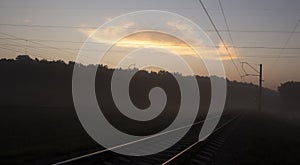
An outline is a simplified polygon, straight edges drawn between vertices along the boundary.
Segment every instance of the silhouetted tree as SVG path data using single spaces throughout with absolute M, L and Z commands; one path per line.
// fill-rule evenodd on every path
M 280 92 L 280 96 L 285 106 L 289 108 L 300 108 L 300 82 L 289 81 L 282 84 L 278 87 L 278 91 Z

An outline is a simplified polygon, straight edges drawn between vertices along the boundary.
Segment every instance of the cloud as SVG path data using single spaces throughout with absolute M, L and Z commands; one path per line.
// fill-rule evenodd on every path
M 22 20 L 22 22 L 27 23 L 32 23 L 32 20 L 28 18 L 26 18 Z
M 131 28 L 136 24 L 132 22 L 128 22 L 130 23 L 126 23 L 120 26 L 110 26 L 106 28 L 102 28 L 102 29 L 97 31 L 97 29 L 79 28 L 78 31 L 84 34 L 92 39 L 93 41 L 101 43 L 110 43 L 114 42 L 117 37 L 123 34 L 126 34 L 126 30 L 127 32 L 128 28 Z
M 190 27 L 179 22 L 168 22 L 166 26 L 172 29 L 170 30 L 176 30 L 183 33 L 193 39 L 191 39 L 198 48 L 199 46 L 200 55 L 197 54 L 194 49 L 187 44 L 181 40 L 171 35 L 167 34 L 157 31 L 141 31 L 131 34 L 121 39 L 117 38 L 126 34 L 130 31 L 133 31 L 132 28 L 136 28 L 138 26 L 133 22 L 124 23 L 122 26 L 112 26 L 96 31 L 98 29 L 90 29 L 82 28 L 77 30 L 89 37 L 94 41 L 99 43 L 103 43 L 112 44 L 117 40 L 118 42 L 114 44 L 114 48 L 115 52 L 126 52 L 126 48 L 128 50 L 151 47 L 154 48 L 161 48 L 166 49 L 175 54 L 183 56 L 191 56 L 199 58 L 202 54 L 202 58 L 215 60 L 219 59 L 216 53 L 218 52 L 221 60 L 229 60 L 238 58 L 238 56 L 232 52 L 235 52 L 232 47 L 227 46 L 228 50 L 231 54 L 231 57 L 227 52 L 225 47 L 221 42 L 216 46 L 217 50 L 212 47 L 207 47 L 203 46 L 201 40 L 195 38 L 194 32 Z

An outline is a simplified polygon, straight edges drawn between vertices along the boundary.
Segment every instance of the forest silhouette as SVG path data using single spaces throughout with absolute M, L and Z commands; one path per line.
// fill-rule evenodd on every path
M 18 106 L 37 106 L 60 107 L 73 107 L 72 94 L 72 74 L 75 62 L 66 63 L 60 60 L 56 61 L 52 61 L 33 59 L 26 55 L 20 55 L 15 59 L 0 59 L 0 70 L 2 77 L 0 83 L 1 87 L 0 106 L 7 106 L 11 105 Z M 178 101 L 180 93 L 177 82 L 170 72 L 165 71 L 151 72 L 141 70 L 132 78 L 130 86 L 130 95 L 133 102 L 138 108 L 147 108 L 151 102 L 147 99 L 150 89 L 157 86 L 163 88 L 168 96 L 168 100 L 174 104 Z M 258 86 L 251 83 L 245 83 L 227 80 L 227 90 L 226 109 L 254 109 L 257 103 L 258 91 Z M 82 69 L 87 69 L 91 67 L 97 67 L 96 81 L 95 82 L 97 97 L 101 100 L 107 100 L 111 96 L 110 87 L 110 82 L 114 69 L 108 67 L 103 65 L 82 65 Z M 210 78 L 221 79 L 217 77 L 208 77 L 196 76 L 200 91 L 202 104 L 208 107 L 210 98 Z M 277 92 L 264 87 L 263 91 L 264 95 L 264 106 L 270 106 L 269 101 L 278 96 Z M 134 71 L 129 69 L 124 70 L 120 69 L 125 74 Z M 190 77 L 188 76 L 181 76 L 182 79 Z M 180 76 L 179 72 L 175 74 Z

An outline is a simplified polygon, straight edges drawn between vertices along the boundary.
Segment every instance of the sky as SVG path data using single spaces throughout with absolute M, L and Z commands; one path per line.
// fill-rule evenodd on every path
M 258 64 L 263 64 L 263 72 L 264 86 L 275 90 L 281 83 L 292 80 L 300 81 L 299 65 L 300 61 L 300 27 L 299 23 L 300 15 L 300 0 L 220 0 L 222 8 L 218 0 L 202 0 L 224 43 L 221 41 L 198 0 L 153 0 L 149 1 L 143 0 L 67 0 L 63 1 L 57 0 L 48 1 L 44 0 L 1 0 L 0 5 L 0 58 L 14 58 L 20 54 L 28 54 L 33 57 L 54 60 L 74 61 L 87 38 L 91 35 L 92 41 L 108 44 L 115 34 L 128 33 L 129 29 L 144 26 L 131 20 L 124 19 L 121 25 L 112 29 L 107 28 L 100 31 L 95 31 L 98 27 L 113 20 L 120 15 L 141 10 L 156 10 L 172 12 L 187 18 L 202 28 L 216 47 L 224 65 L 227 77 L 231 80 L 250 82 L 257 84 L 258 77 L 254 76 L 245 77 L 241 79 L 240 76 L 245 74 L 244 70 L 250 74 L 257 74 L 252 68 L 240 62 L 247 62 L 258 69 Z M 125 49 L 133 50 L 139 49 L 138 53 L 150 55 L 154 53 L 159 55 L 161 61 L 167 61 L 166 53 L 160 49 L 167 49 L 172 54 L 176 54 L 186 59 L 196 74 L 203 75 L 207 74 L 205 67 L 191 47 L 178 38 L 161 33 L 148 31 L 136 33 L 124 38 L 114 46 L 115 51 L 104 58 L 104 63 L 116 67 L 116 61 L 120 60 Z M 179 23 L 174 19 L 166 20 L 164 25 L 160 27 L 169 32 L 173 30 L 182 31 L 184 35 L 192 38 L 195 34 L 186 32 L 187 26 Z M 202 52 L 210 52 L 215 50 L 203 47 Z M 145 48 L 143 44 L 151 45 L 152 49 Z M 131 64 L 130 57 L 124 63 Z M 197 39 L 197 46 L 203 42 Z M 103 50 L 98 45 L 97 50 Z M 147 61 L 147 55 L 142 60 Z M 227 47 L 231 55 L 226 52 Z M 147 22 L 143 25 L 147 28 Z M 207 55 L 202 58 L 209 58 Z M 102 35 L 97 36 L 98 32 Z M 230 31 L 227 30 L 227 24 Z

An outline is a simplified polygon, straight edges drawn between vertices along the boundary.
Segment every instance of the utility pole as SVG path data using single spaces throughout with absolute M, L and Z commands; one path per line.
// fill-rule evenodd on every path
M 259 71 L 253 66 L 247 62 L 241 62 L 242 66 L 242 69 L 244 72 L 246 74 L 241 77 L 254 76 L 258 76 L 259 78 L 259 86 L 258 101 L 258 110 L 261 111 L 262 111 L 262 81 L 263 83 L 262 74 L 263 74 L 262 71 L 262 64 L 259 64 Z M 247 65 L 257 73 L 259 74 L 248 74 L 245 69 L 244 66 L 244 64 Z
M 259 107 L 258 108 L 260 112 L 262 109 L 262 80 L 263 82 L 262 77 L 262 64 L 260 64 L 259 80 L 259 106 L 258 104 Z

